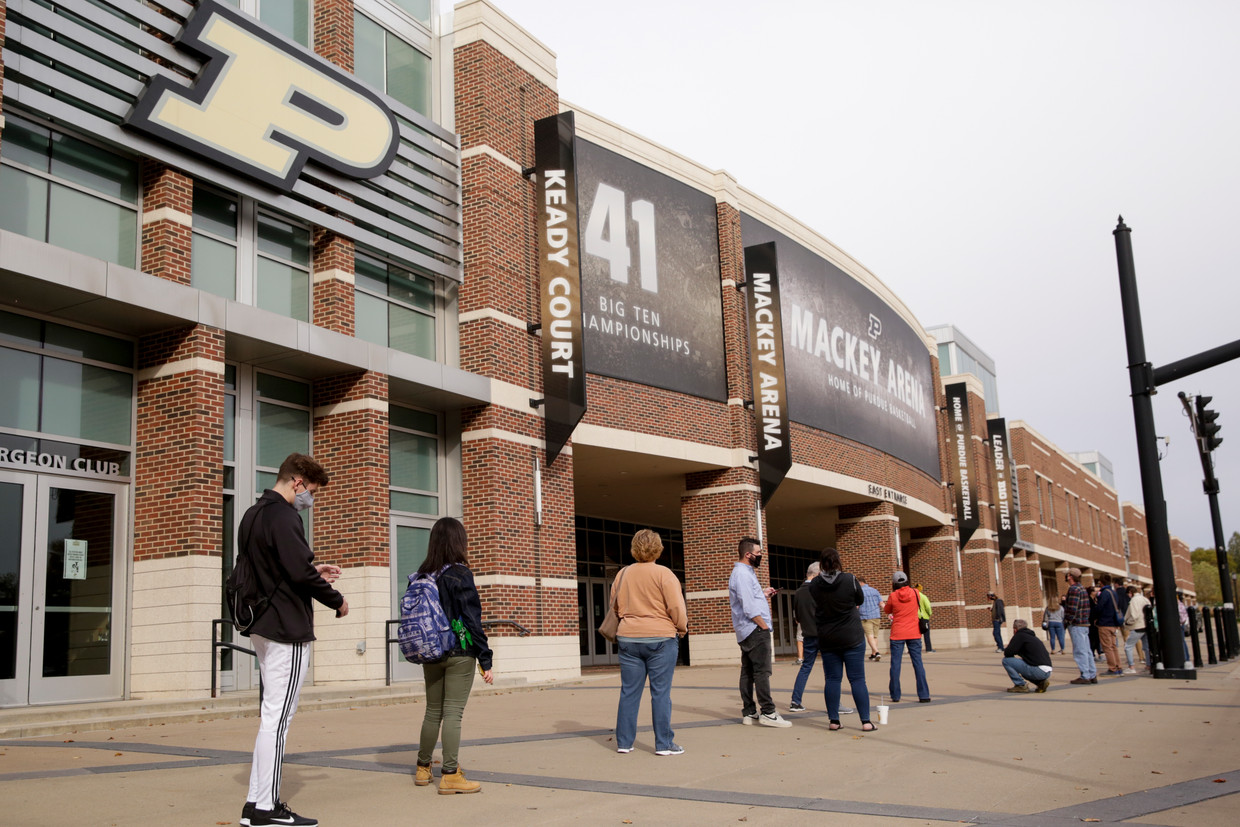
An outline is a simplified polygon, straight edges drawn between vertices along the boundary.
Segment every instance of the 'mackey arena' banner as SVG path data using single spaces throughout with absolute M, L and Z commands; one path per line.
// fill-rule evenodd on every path
M 873 447 L 913 465 L 937 480 L 940 476 L 938 436 L 930 355 L 923 337 L 869 289 L 825 259 L 750 216 L 742 214 L 742 235 L 745 248 L 775 241 L 778 257 L 785 364 L 790 419 Z
M 780 293 L 776 250 L 773 241 L 744 249 L 753 401 L 755 415 L 761 497 L 764 507 L 791 468 L 791 456 Z
M 720 401 L 727 401 L 716 205 L 714 197 L 599 146 L 578 138 L 576 142 L 580 224 L 581 273 L 584 301 L 585 368 L 590 372 Z

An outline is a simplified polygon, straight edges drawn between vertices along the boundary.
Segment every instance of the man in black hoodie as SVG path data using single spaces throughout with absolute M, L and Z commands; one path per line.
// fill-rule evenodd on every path
M 274 487 L 267 490 L 247 511 L 240 522 L 238 551 L 251 559 L 260 591 L 270 601 L 244 633 L 249 636 L 258 660 L 263 687 L 260 728 L 255 743 L 249 789 L 240 824 L 250 827 L 273 825 L 316 827 L 317 820 L 297 815 L 280 801 L 281 765 L 289 725 L 296 710 L 314 636 L 312 598 L 335 611 L 338 618 L 348 614 L 348 603 L 330 583 L 340 575 L 340 568 L 330 564 L 315 564 L 299 512 L 312 506 L 315 493 L 330 481 L 322 466 L 308 455 L 293 453 L 281 464 Z
M 1049 678 L 1052 671 L 1051 658 L 1045 646 L 1035 633 L 1029 629 L 1025 620 L 1017 619 L 1012 622 L 1013 636 L 1003 651 L 1004 656 L 1002 664 L 1015 685 L 1006 690 L 1013 693 L 1025 693 L 1029 691 L 1026 681 L 1032 681 L 1036 686 L 1036 692 L 1045 693 L 1049 687 Z

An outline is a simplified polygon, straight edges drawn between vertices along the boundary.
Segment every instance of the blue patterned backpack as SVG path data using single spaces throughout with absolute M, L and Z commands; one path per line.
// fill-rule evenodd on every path
M 457 645 L 457 635 L 453 631 L 440 602 L 437 579 L 449 566 L 444 566 L 433 575 L 414 573 L 408 576 L 409 582 L 401 603 L 401 621 L 398 628 L 398 639 L 402 654 L 409 662 L 422 664 L 440 661 Z

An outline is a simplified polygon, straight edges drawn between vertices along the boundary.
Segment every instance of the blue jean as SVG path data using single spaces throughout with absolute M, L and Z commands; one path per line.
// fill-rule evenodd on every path
M 1016 657 L 1006 657 L 1002 659 L 1002 664 L 1015 685 L 1019 686 L 1024 684 L 1026 680 L 1036 683 L 1046 680 L 1050 673 L 1039 667 L 1027 664 L 1023 659 Z
M 1146 639 L 1146 631 L 1144 628 L 1139 630 L 1130 630 L 1128 638 L 1125 644 L 1125 652 L 1127 664 L 1129 668 L 1133 668 L 1134 664 L 1135 648 L 1139 642 L 1145 641 L 1143 649 L 1146 655 L 1147 665 L 1149 661 L 1149 645 Z
M 824 693 L 829 721 L 838 721 L 841 695 L 842 675 L 846 670 L 855 707 L 862 722 L 870 721 L 870 705 L 864 664 L 867 645 L 864 639 L 858 645 L 848 650 L 821 651 L 825 683 Z
M 804 636 L 802 641 L 803 645 L 803 661 L 795 680 L 791 701 L 792 705 L 801 705 L 804 690 L 818 654 L 817 637 Z
M 1053 652 L 1056 648 L 1056 640 L 1058 640 L 1058 651 L 1063 652 L 1065 641 L 1065 630 L 1064 623 L 1052 621 L 1048 623 L 1048 641 Z
M 992 621 L 992 629 L 994 640 L 998 649 L 1002 650 L 1005 646 L 1002 637 L 1001 629 L 1002 623 L 1001 621 Z
M 672 638 L 639 641 L 623 638 L 618 639 L 621 686 L 616 725 L 616 748 L 632 748 L 636 735 L 637 717 L 645 684 L 649 680 L 651 699 L 651 708 L 656 750 L 667 749 L 673 745 L 674 734 L 671 725 L 671 709 L 670 688 L 679 651 L 678 638 Z
M 901 665 L 904 648 L 907 644 L 912 665 L 915 673 L 917 694 L 919 699 L 929 698 L 930 694 L 922 660 L 922 643 L 920 637 L 908 640 L 890 640 L 891 654 L 889 689 L 889 695 L 892 701 L 899 701 L 901 696 L 900 681 Z
M 1073 658 L 1083 678 L 1090 679 L 1096 678 L 1097 674 L 1095 661 L 1092 650 L 1089 637 L 1090 627 L 1083 625 L 1074 625 L 1068 628 L 1073 647 Z

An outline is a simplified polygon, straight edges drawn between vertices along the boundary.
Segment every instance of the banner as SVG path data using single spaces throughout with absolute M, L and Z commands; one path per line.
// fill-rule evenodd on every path
M 945 387 L 948 412 L 948 453 L 953 471 L 952 477 L 955 494 L 957 520 L 960 548 L 964 547 L 980 524 L 977 505 L 977 489 L 972 470 L 975 466 L 971 422 L 968 406 L 968 397 L 965 383 L 955 383 Z
M 774 241 L 778 246 L 783 339 L 789 397 L 788 414 L 791 420 L 870 446 L 912 465 L 938 481 L 941 475 L 932 365 L 924 332 L 914 328 L 882 298 L 829 261 L 750 216 L 742 214 L 742 235 L 745 248 Z
M 723 402 L 727 400 L 716 204 L 715 197 L 586 140 L 577 140 L 578 178 L 581 203 L 581 275 L 586 298 L 583 310 L 587 348 L 585 366 L 589 372 Z
M 987 421 L 988 436 L 995 489 L 994 494 L 1000 561 L 1010 551 L 1019 539 L 1019 530 L 1017 517 L 1016 488 L 1012 461 L 1007 435 L 1005 418 L 994 418 Z
M 791 468 L 791 458 L 784 357 L 783 334 L 776 249 L 774 241 L 744 249 L 748 301 L 749 341 L 762 503 L 764 507 Z
M 573 112 L 569 112 L 535 121 L 535 156 L 537 220 L 542 329 L 541 342 L 547 465 L 554 462 L 586 410 L 586 379 L 583 355 L 582 289 L 578 250 L 577 182 L 575 156 L 575 128 Z

